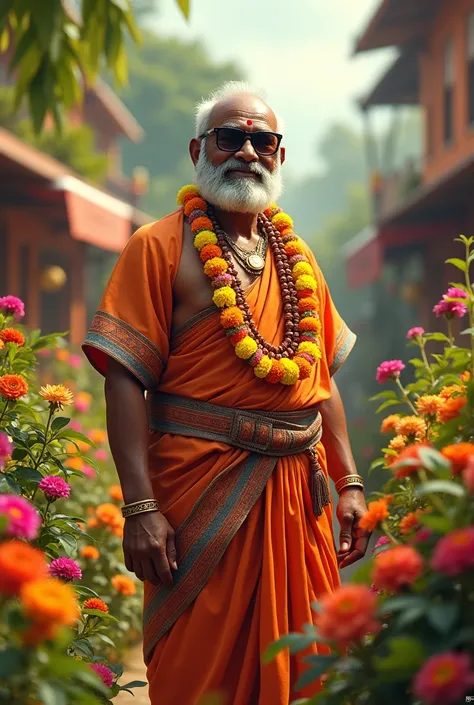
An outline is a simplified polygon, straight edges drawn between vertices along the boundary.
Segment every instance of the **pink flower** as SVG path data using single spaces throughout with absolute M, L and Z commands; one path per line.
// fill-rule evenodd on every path
M 449 299 L 467 299 L 467 294 L 462 289 L 455 287 L 451 287 L 438 303 L 434 306 L 433 311 L 438 318 L 444 316 L 449 319 L 455 318 L 462 318 L 467 312 L 467 305 L 461 302 Z
M 110 668 L 102 664 L 97 663 L 90 664 L 91 669 L 95 671 L 95 672 L 99 677 L 105 686 L 112 687 L 114 680 L 114 675 Z
M 82 577 L 82 571 L 78 564 L 72 559 L 64 557 L 60 557 L 51 561 L 49 568 L 50 575 L 53 577 L 59 578 L 65 581 L 70 582 L 76 580 L 80 580 Z
M 80 432 L 82 432 L 83 428 L 82 424 L 77 420 L 75 419 L 71 419 L 69 426 L 72 430 Z
M 71 354 L 68 361 L 70 366 L 74 368 L 78 368 L 82 366 L 82 360 L 81 356 L 75 354 Z
M 8 295 L 0 298 L 0 309 L 4 314 L 9 315 L 13 315 L 17 321 L 25 315 L 25 307 L 23 302 L 18 298 L 14 296 Z
M 425 331 L 422 327 L 414 327 L 408 330 L 406 337 L 410 340 L 413 339 L 417 337 L 420 337 L 424 335 Z
M 46 476 L 39 482 L 39 489 L 43 491 L 49 501 L 53 501 L 60 498 L 67 498 L 70 496 L 71 486 L 60 477 L 56 476 Z
M 445 652 L 430 657 L 423 665 L 415 677 L 413 683 L 413 690 L 416 697 L 429 705 L 456 705 L 474 684 L 474 674 L 471 669 L 471 659 L 468 654 L 449 652 Z
M 99 461 L 100 461 L 104 462 L 108 460 L 108 454 L 105 449 L 98 449 L 95 453 L 95 458 Z
M 474 568 L 474 526 L 458 529 L 440 539 L 435 548 L 431 563 L 432 568 L 436 571 L 449 576 L 456 576 L 471 568 Z
M 88 411 L 90 407 L 89 403 L 87 401 L 80 399 L 76 399 L 74 403 L 75 409 L 80 412 L 84 413 Z
M 463 289 L 456 287 L 450 287 L 447 292 L 444 296 L 443 298 L 453 298 L 468 299 L 468 294 Z
M 43 357 L 50 357 L 51 355 L 51 350 L 50 350 L 46 348 L 41 348 L 43 349 L 38 350 L 38 356 Z
M 88 465 L 85 465 L 81 468 L 81 472 L 87 477 L 91 479 L 93 479 L 96 477 L 96 473 L 95 469 Z
M 0 516 L 6 516 L 8 521 L 5 531 L 8 536 L 30 540 L 36 539 L 41 522 L 41 518 L 35 507 L 28 501 L 22 497 L 10 495 L 0 495 Z
M 377 369 L 376 379 L 379 383 L 383 383 L 390 379 L 393 380 L 398 378 L 401 372 L 405 367 L 404 363 L 400 360 L 389 360 L 381 363 Z
M 474 456 L 471 456 L 468 460 L 466 467 L 462 473 L 462 477 L 464 484 L 470 493 L 474 495 Z
M 0 472 L 5 466 L 6 458 L 10 456 L 13 450 L 13 446 L 8 437 L 4 432 L 0 432 Z
M 422 527 L 417 531 L 413 537 L 413 543 L 423 543 L 427 541 L 432 537 L 433 533 L 432 529 L 428 527 Z
M 372 552 L 373 552 L 380 547 L 391 543 L 390 539 L 386 536 L 381 536 L 377 541 L 374 547 Z

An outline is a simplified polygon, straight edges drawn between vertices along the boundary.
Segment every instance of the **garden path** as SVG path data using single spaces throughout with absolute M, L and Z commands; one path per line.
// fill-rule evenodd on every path
M 140 644 L 132 650 L 126 660 L 123 676 L 120 680 L 123 684 L 136 680 L 146 681 L 146 670 L 143 662 L 142 645 Z M 134 689 L 135 696 L 125 693 L 121 693 L 113 701 L 118 705 L 150 705 L 150 701 L 148 697 L 148 687 Z

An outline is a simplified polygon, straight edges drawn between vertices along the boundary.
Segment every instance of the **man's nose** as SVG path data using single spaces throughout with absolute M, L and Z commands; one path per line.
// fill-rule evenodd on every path
M 239 151 L 235 153 L 235 158 L 240 158 L 247 162 L 258 161 L 258 156 L 254 149 L 250 139 L 247 138 Z

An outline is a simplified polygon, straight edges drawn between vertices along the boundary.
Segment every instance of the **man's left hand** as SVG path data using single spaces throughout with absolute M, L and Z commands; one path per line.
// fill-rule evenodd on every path
M 337 507 L 337 516 L 340 526 L 340 547 L 337 555 L 339 568 L 347 567 L 363 557 L 366 553 L 371 534 L 361 529 L 358 524 L 362 516 L 366 513 L 367 509 L 364 495 L 361 489 L 354 487 L 348 487 L 343 489 L 340 495 Z

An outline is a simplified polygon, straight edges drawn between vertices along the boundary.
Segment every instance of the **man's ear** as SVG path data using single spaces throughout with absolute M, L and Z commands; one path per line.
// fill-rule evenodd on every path
M 285 161 L 286 157 L 286 149 L 285 147 L 281 147 L 280 150 L 280 161 L 282 165 Z
M 198 160 L 200 155 L 201 147 L 201 141 L 195 138 L 190 141 L 189 148 L 189 153 L 194 166 L 196 166 Z

